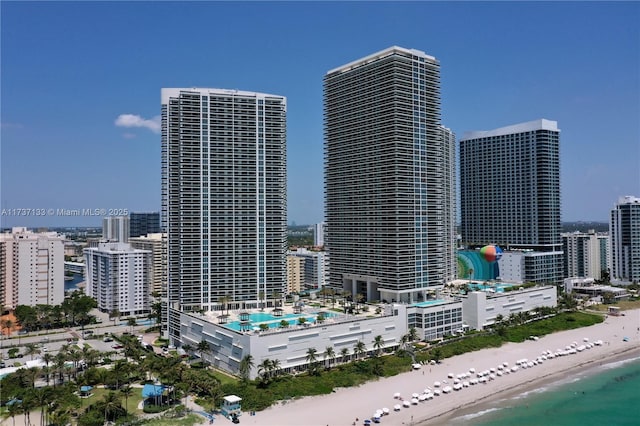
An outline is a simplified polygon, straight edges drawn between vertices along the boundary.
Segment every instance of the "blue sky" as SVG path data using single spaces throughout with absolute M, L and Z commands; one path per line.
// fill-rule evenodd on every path
M 261 2 L 257 3 L 193 2 L 1 2 L 1 87 L 0 208 L 128 209 L 132 211 L 157 211 L 160 207 L 160 138 L 153 120 L 160 112 L 161 87 L 215 87 L 280 94 L 288 97 L 288 190 L 289 222 L 314 223 L 323 219 L 323 158 L 322 77 L 328 70 L 393 45 L 418 49 L 436 57 L 441 62 L 442 122 L 460 137 L 467 130 L 486 130 L 540 118 L 557 120 L 561 133 L 562 220 L 605 220 L 619 195 L 640 195 L 640 3 L 634 2 L 476 2 Z M 53 217 L 0 216 L 0 226 L 99 226 L 99 217 Z M 116 119 L 127 113 L 141 118 L 123 122 L 141 127 L 116 127 Z

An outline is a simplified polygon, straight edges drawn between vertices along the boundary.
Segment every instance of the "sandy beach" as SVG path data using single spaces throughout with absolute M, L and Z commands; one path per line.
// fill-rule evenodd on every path
M 555 333 L 532 341 L 505 344 L 500 348 L 486 349 L 446 359 L 438 365 L 424 366 L 420 369 L 365 384 L 359 387 L 338 389 L 328 395 L 302 398 L 298 400 L 277 404 L 252 416 L 245 412 L 241 418 L 241 424 L 268 426 L 350 426 L 358 419 L 357 425 L 362 425 L 365 418 L 371 418 L 377 409 L 390 408 L 390 414 L 382 417 L 380 425 L 443 424 L 462 410 L 468 411 L 473 405 L 489 404 L 515 392 L 522 392 L 548 381 L 566 377 L 591 365 L 617 359 L 640 357 L 640 310 L 625 311 L 625 316 L 607 318 L 604 323 L 588 327 Z M 456 375 L 468 372 L 471 367 L 477 372 L 495 368 L 507 361 L 510 370 L 518 360 L 527 359 L 532 362 L 546 351 L 556 352 L 576 342 L 578 346 L 585 344 L 585 337 L 590 342 L 601 340 L 602 344 L 576 353 L 545 360 L 539 364 L 500 376 L 495 375 L 495 379 L 450 392 L 397 411 L 393 410 L 394 405 L 403 403 L 393 396 L 399 392 L 403 399 L 410 400 L 413 393 L 421 394 L 427 387 L 435 389 L 434 382 L 439 381 L 441 390 L 445 385 L 453 386 L 454 379 L 448 377 L 450 372 Z M 227 419 L 218 418 L 215 423 L 232 424 Z M 477 377 L 475 373 L 469 378 L 461 381 L 468 381 Z

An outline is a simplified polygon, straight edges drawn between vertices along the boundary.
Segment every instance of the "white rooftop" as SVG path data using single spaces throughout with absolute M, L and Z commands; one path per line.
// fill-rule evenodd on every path
M 545 119 L 540 119 L 532 121 L 512 125 L 492 130 L 484 131 L 469 131 L 464 133 L 461 140 L 466 140 L 513 134 L 521 133 L 539 130 L 547 130 L 559 132 L 560 131 L 557 126 L 557 121 L 553 121 Z

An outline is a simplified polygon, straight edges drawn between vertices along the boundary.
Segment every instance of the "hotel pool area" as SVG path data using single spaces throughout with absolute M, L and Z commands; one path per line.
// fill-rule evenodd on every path
M 413 303 L 412 306 L 416 306 L 421 307 L 429 306 L 442 303 L 446 301 L 441 299 L 440 299 L 437 299 L 433 300 L 428 300 L 426 301 Z
M 493 283 L 489 284 L 479 283 L 469 283 L 469 288 L 474 291 L 486 291 L 499 293 L 503 293 L 505 290 L 505 288 L 510 288 L 517 284 L 499 283 Z
M 271 314 L 262 312 L 249 314 L 249 324 L 244 326 L 246 329 L 251 330 L 260 327 L 260 324 L 265 324 L 269 326 L 269 328 L 280 328 L 281 323 L 283 320 L 288 322 L 290 327 L 298 324 L 298 318 L 303 317 L 305 318 L 307 323 L 313 323 L 318 315 L 317 313 L 311 314 L 285 314 L 281 316 L 275 316 Z M 236 331 L 240 331 L 242 330 L 240 321 L 235 321 L 222 325 Z M 325 319 L 329 319 L 338 315 L 336 313 L 328 312 L 322 312 Z

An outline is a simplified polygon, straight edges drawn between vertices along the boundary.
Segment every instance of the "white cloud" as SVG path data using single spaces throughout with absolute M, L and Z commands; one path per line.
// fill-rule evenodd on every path
M 7 129 L 22 129 L 24 126 L 22 124 L 18 123 L 7 122 L 3 122 L 1 123 L 0 124 L 0 128 Z
M 161 120 L 160 116 L 156 116 L 150 119 L 145 119 L 138 115 L 130 114 L 122 114 L 117 117 L 114 124 L 117 126 L 130 128 L 133 127 L 139 127 L 146 128 L 150 130 L 155 133 L 160 133 L 161 125 Z

